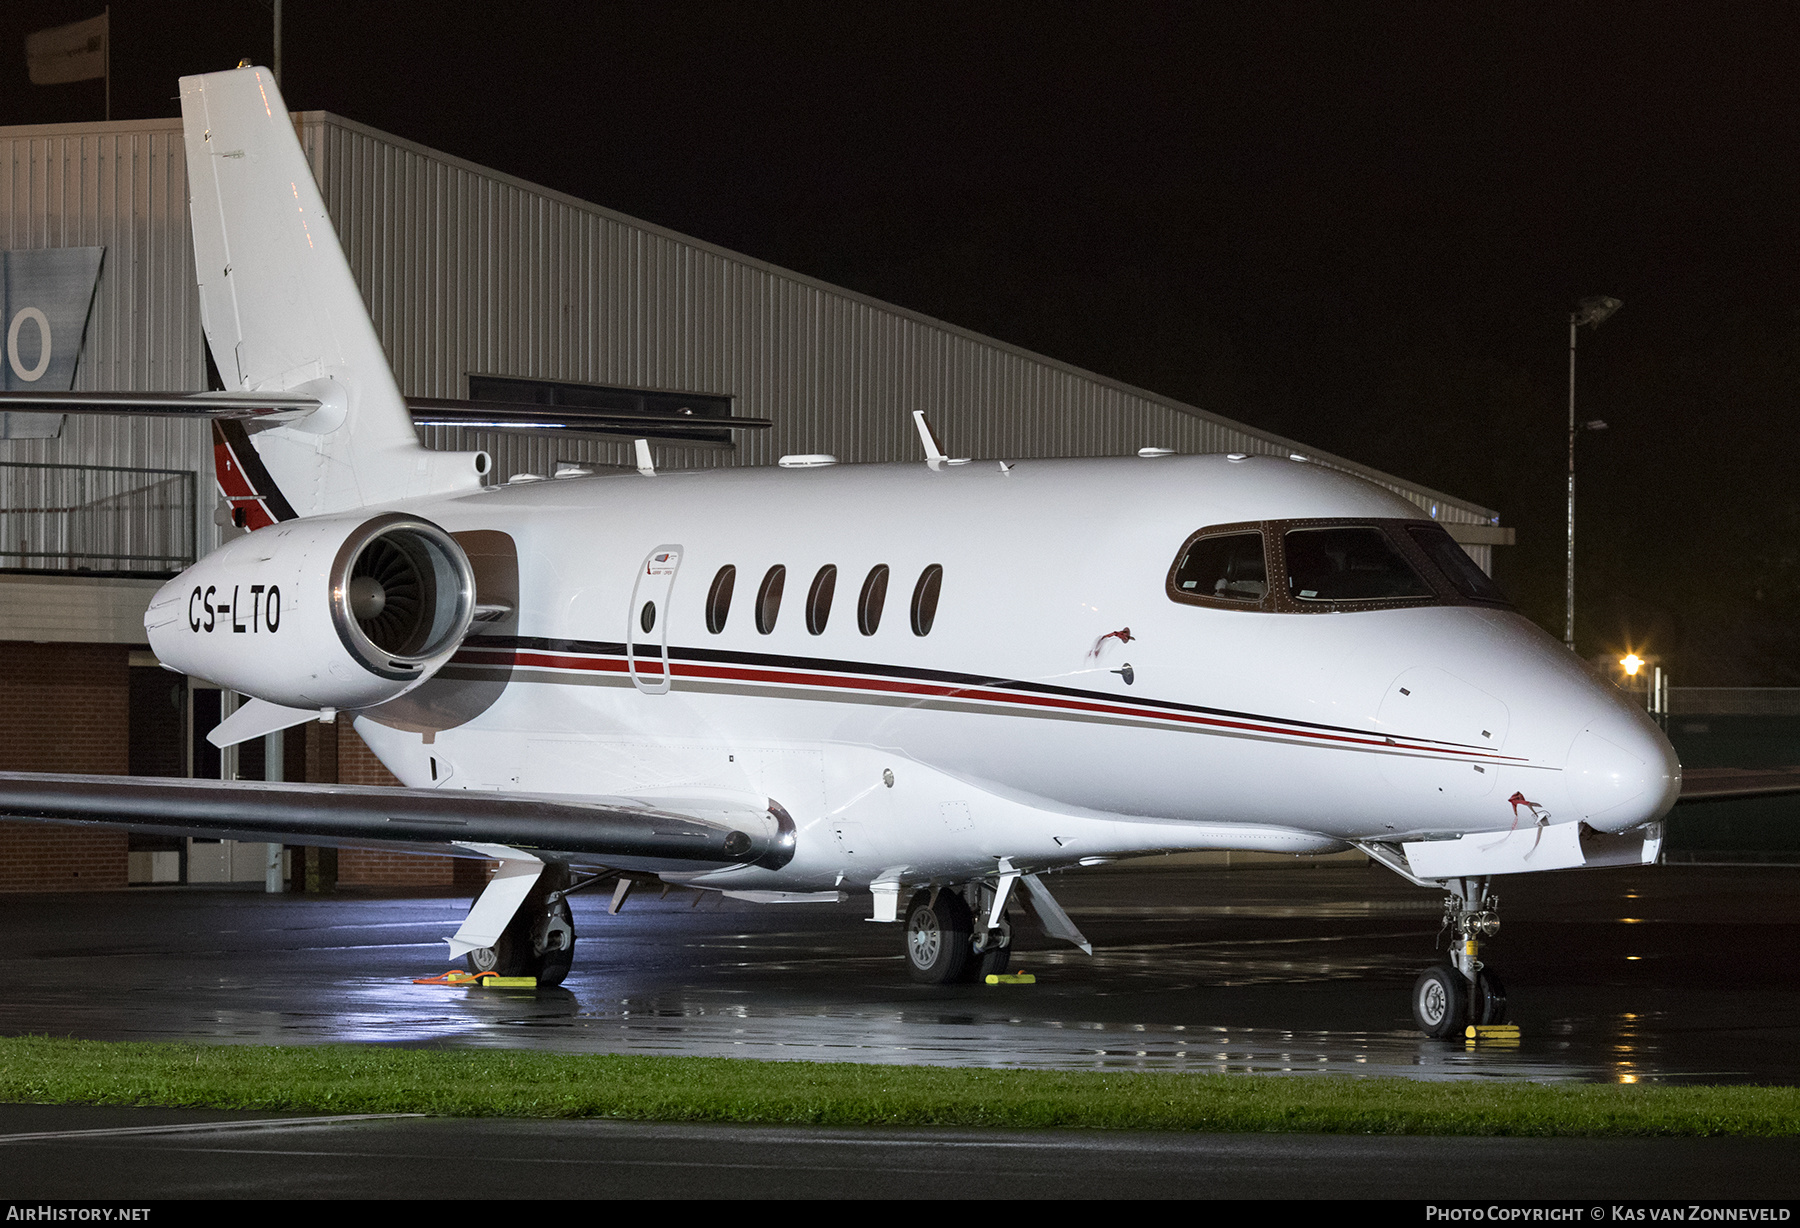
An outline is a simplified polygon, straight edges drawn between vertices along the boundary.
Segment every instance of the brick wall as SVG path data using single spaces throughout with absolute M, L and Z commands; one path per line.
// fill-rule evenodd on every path
M 477 886 L 486 881 L 486 862 L 468 859 L 346 848 L 338 852 L 337 882 L 343 886 Z M 400 781 L 387 771 L 356 732 L 348 716 L 336 721 L 337 737 L 333 748 L 338 782 L 346 784 L 399 786 Z
M 0 770 L 105 774 L 125 774 L 128 770 L 130 693 L 128 648 L 117 645 L 49 644 L 0 641 Z M 37 824 L 0 823 L 0 891 L 96 890 L 125 887 L 127 880 L 127 838 L 124 832 Z

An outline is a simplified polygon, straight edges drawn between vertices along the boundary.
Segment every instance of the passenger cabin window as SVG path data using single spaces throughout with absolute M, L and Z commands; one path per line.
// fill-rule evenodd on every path
M 1268 587 L 1262 533 L 1244 532 L 1199 538 L 1191 543 L 1175 569 L 1172 583 L 1178 593 L 1235 602 L 1258 603 L 1266 596 Z
M 890 570 L 887 564 L 878 564 L 871 569 L 863 584 L 858 603 L 858 629 L 863 636 L 871 636 L 875 634 L 880 624 L 889 580 Z
M 1289 596 L 1302 603 L 1326 603 L 1403 600 L 1433 597 L 1433 591 L 1380 528 L 1373 526 L 1348 526 L 1340 527 L 1298 529 L 1287 532 L 1284 541 Z
M 935 620 L 941 589 L 943 570 L 941 565 L 933 564 L 925 568 L 915 587 L 911 605 L 911 621 L 913 633 L 920 638 L 929 634 Z
M 706 623 L 709 633 L 718 634 L 723 631 L 728 617 L 735 581 L 736 569 L 734 565 L 725 565 L 719 569 L 712 582 L 706 603 Z
M 755 613 L 755 621 L 758 632 L 765 635 L 770 634 L 776 625 L 785 582 L 785 565 L 774 565 L 767 571 L 759 589 Z
M 834 594 L 838 568 L 829 564 L 820 568 L 813 581 L 809 591 L 806 608 L 806 622 L 809 633 L 816 636 L 825 630 L 829 617 Z

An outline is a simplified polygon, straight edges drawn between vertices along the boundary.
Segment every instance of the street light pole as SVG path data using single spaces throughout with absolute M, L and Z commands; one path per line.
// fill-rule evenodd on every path
M 1565 645 L 1571 652 L 1575 651 L 1575 444 L 1578 427 L 1575 416 L 1575 387 L 1577 331 L 1582 324 L 1596 327 L 1623 305 L 1620 300 L 1606 296 L 1593 296 L 1580 301 L 1570 317 L 1569 340 L 1568 443 L 1567 472 L 1567 551 Z M 1605 422 L 1596 421 L 1583 424 L 1583 429 L 1605 429 Z

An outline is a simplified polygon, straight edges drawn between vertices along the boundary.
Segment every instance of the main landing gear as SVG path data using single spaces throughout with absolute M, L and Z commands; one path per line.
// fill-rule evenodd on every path
M 1012 931 L 1003 906 L 996 926 L 988 928 L 996 887 L 993 883 L 976 882 L 960 887 L 945 887 L 919 891 L 911 898 L 905 917 L 904 949 L 912 979 L 929 985 L 984 981 L 987 975 L 1005 974 L 1010 966 Z
M 465 958 L 471 973 L 491 972 L 503 976 L 535 976 L 540 988 L 559 985 L 571 969 L 574 951 L 575 931 L 566 893 L 570 890 L 571 878 L 568 866 L 549 861 L 493 946 L 470 950 Z
M 1505 1023 L 1507 1007 L 1505 991 L 1498 977 L 1479 960 L 1479 938 L 1493 936 L 1499 930 L 1498 897 L 1490 893 L 1486 877 L 1448 879 L 1443 927 L 1452 932 L 1453 944 L 1448 961 L 1428 967 L 1417 979 L 1412 990 L 1412 1009 L 1415 1022 L 1428 1036 L 1441 1039 L 1461 1034 L 1468 1024 L 1491 1025 Z

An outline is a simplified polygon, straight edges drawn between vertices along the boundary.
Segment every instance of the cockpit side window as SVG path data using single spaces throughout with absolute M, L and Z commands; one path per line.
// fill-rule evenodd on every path
M 1260 602 L 1267 594 L 1267 573 L 1261 532 L 1247 532 L 1204 537 L 1194 540 L 1177 564 L 1173 583 L 1177 592 L 1237 602 Z
M 1407 527 L 1407 533 L 1418 546 L 1462 595 L 1474 601 L 1506 603 L 1507 599 L 1498 586 L 1452 538 L 1441 526 L 1420 524 Z
M 1271 597 L 1264 534 L 1258 526 L 1241 524 L 1209 527 L 1191 536 L 1179 552 L 1166 580 L 1168 593 L 1175 600 L 1198 605 L 1245 610 L 1266 610 Z
M 1283 536 L 1289 598 L 1302 603 L 1330 603 L 1427 599 L 1435 596 L 1431 588 L 1379 527 L 1365 525 L 1291 530 Z

